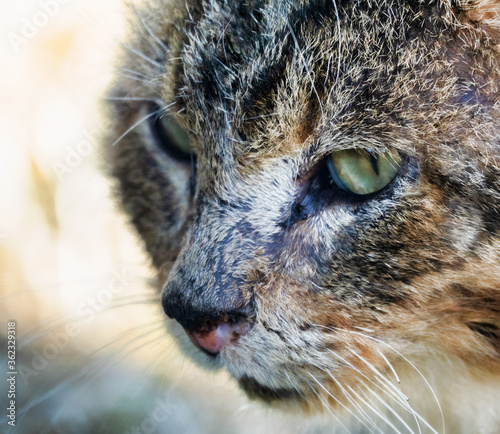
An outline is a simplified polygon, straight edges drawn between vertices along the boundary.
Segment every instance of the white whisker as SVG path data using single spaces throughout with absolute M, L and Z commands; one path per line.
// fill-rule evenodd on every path
M 151 113 L 150 113 L 142 118 L 124 132 L 111 146 L 113 147 L 117 144 L 132 131 L 139 126 L 144 122 L 149 119 L 159 114 L 159 111 L 155 111 Z
M 143 85 L 149 83 L 146 80 L 138 76 L 127 74 L 121 73 L 123 74 L 119 74 L 121 77 L 126 78 L 131 80 L 136 81 L 143 84 Z
M 309 374 L 313 379 L 326 393 L 329 396 L 333 399 L 343 408 L 349 413 L 364 426 L 371 432 L 369 433 L 374 433 L 373 432 L 366 423 L 365 423 L 355 414 L 337 398 L 331 393 L 315 378 L 313 374 L 309 372 Z
M 99 360 L 87 369 L 77 375 L 77 378 L 81 377 L 85 378 L 85 383 L 76 388 L 76 389 L 72 394 L 71 399 L 69 399 L 60 406 L 56 413 L 52 416 L 54 425 L 57 422 L 61 415 L 63 415 L 68 406 L 73 402 L 75 398 L 83 392 L 88 383 L 91 383 L 100 376 L 106 373 L 108 370 L 127 357 L 140 349 L 157 343 L 157 338 L 153 336 L 140 345 L 130 349 L 120 358 L 117 360 L 113 360 L 115 354 L 111 354 L 102 360 Z M 128 346 L 130 342 L 141 341 L 150 334 L 152 334 L 159 329 L 154 329 L 136 337 L 125 345 Z M 90 378 L 87 377 L 92 373 L 92 369 L 96 370 Z M 48 433 L 51 427 L 49 425 L 48 430 L 40 434 L 47 432 Z M 129 377 L 129 384 L 133 382 Z M 100 371 L 96 371 L 98 367 Z M 137 375 L 133 378 L 137 378 Z
M 351 350 L 353 354 L 370 367 L 370 368 L 376 375 L 375 379 L 378 379 L 379 381 L 383 381 L 382 385 L 389 386 L 389 391 L 385 390 L 366 376 L 362 374 L 369 382 L 380 390 L 392 399 L 397 403 L 404 409 L 413 415 L 418 427 L 420 433 L 420 426 L 418 420 L 416 416 L 416 411 L 410 406 L 408 402 L 409 398 L 405 396 L 401 390 L 400 390 L 383 376 L 375 367 L 362 357 Z M 387 393 L 391 391 L 391 394 Z
M 419 369 L 406 357 L 397 350 L 390 345 L 383 341 L 379 339 L 372 336 L 367 335 L 363 333 L 345 329 L 336 328 L 336 329 L 329 327 L 316 324 L 312 326 L 324 328 L 336 332 L 344 332 L 360 336 L 376 342 L 384 346 L 393 351 L 411 366 L 423 380 L 431 392 L 440 412 L 442 421 L 442 434 L 446 434 L 444 414 L 442 408 L 435 392 L 429 382 Z M 410 406 L 411 409 L 417 417 L 421 418 L 421 416 Z M 382 375 L 381 375 L 386 383 L 393 384 Z M 429 427 L 435 434 L 439 434 L 435 429 L 429 426 Z M 370 366 L 369 362 L 361 358 L 361 359 Z M 349 350 L 354 354 L 359 357 L 352 349 Z M 397 388 L 394 389 L 401 393 Z M 423 422 L 428 425 L 427 421 Z M 373 367 L 377 373 L 377 369 Z
M 354 394 L 369 408 L 398 434 L 402 434 L 400 430 L 398 430 L 396 426 L 390 422 L 390 421 L 382 412 L 378 410 L 373 406 L 366 400 L 365 400 L 350 387 L 348 386 L 349 390 Z M 412 430 L 409 431 L 412 432 Z
M 134 4 L 132 4 L 132 8 L 133 8 L 136 15 L 145 29 L 158 45 L 162 48 L 165 53 L 168 52 L 168 48 L 152 30 L 147 24 L 140 13 L 136 8 Z
M 381 387 L 386 385 L 384 384 L 380 385 L 376 383 L 370 378 L 352 364 L 345 359 L 339 355 L 330 350 L 329 350 L 332 354 L 361 375 L 365 379 L 395 402 L 407 411 L 411 413 L 411 410 L 408 409 L 408 404 L 404 396 L 398 389 L 395 394 L 392 389 L 386 390 Z
M 442 424 L 443 434 L 446 432 L 445 427 L 445 423 L 444 414 L 441 406 L 436 394 L 434 390 L 427 379 L 415 365 L 406 357 L 397 350 L 388 344 L 376 338 L 358 332 L 350 331 L 350 333 L 357 334 L 364 337 L 371 339 L 385 346 L 395 352 L 413 368 L 419 375 L 426 384 L 430 390 L 438 406 L 441 416 L 442 420 Z M 439 433 L 433 428 L 429 426 L 435 434 Z
M 141 78 L 145 80 L 151 80 L 151 78 L 143 73 L 133 70 L 126 68 L 120 68 L 121 71 L 128 73 Z
M 349 349 L 349 350 L 352 354 L 358 358 L 370 368 L 381 380 L 399 393 L 407 401 L 410 399 L 404 395 L 399 389 L 384 376 L 375 366 L 360 355 L 350 348 Z
M 383 353 L 378 349 L 377 350 L 380 355 L 384 360 L 389 367 L 393 373 L 395 377 L 397 382 L 399 383 L 401 382 L 399 377 L 397 373 L 392 365 Z
M 287 371 L 285 370 L 284 369 L 285 374 L 287 377 L 289 381 L 292 386 L 303 399 L 308 402 L 311 403 L 311 401 L 306 398 L 300 391 L 296 386 L 295 384 L 290 377 Z
M 332 374 L 331 372 L 327 371 L 329 375 L 334 381 L 342 391 L 347 398 L 350 403 L 356 408 L 357 408 L 360 414 L 364 415 L 367 422 L 371 424 L 376 429 L 382 433 L 383 434 L 384 434 L 377 426 L 375 422 L 372 419 L 363 409 L 359 404 L 352 396 L 341 384 Z
M 376 392 L 371 389 L 366 385 L 364 385 L 365 388 L 383 405 L 412 433 L 414 433 L 414 431 L 404 420 L 398 413 L 379 396 Z M 360 391 L 367 399 L 369 398 L 366 395 L 363 391 Z M 417 419 L 417 426 L 419 426 L 418 421 Z
M 132 101 L 143 102 L 153 102 L 157 103 L 157 100 L 153 98 L 149 98 L 131 97 L 103 97 L 102 100 L 113 101 L 123 101 L 128 102 L 126 101 L 134 102 Z
M 124 43 L 122 43 L 123 47 L 125 48 L 134 54 L 138 56 L 144 60 L 158 68 L 163 68 L 163 65 L 155 60 L 152 59 L 147 56 L 141 52 L 131 47 Z
M 309 386 L 313 392 L 317 397 L 321 403 L 322 403 L 324 408 L 328 411 L 340 426 L 344 428 L 348 433 L 349 431 L 339 418 L 339 417 L 332 412 L 329 405 L 324 401 L 315 389 L 310 383 L 306 381 Z
M 149 324 L 145 326 L 139 327 L 131 330 L 137 330 L 149 328 L 149 330 L 137 336 L 133 339 L 127 341 L 127 343 L 117 350 L 117 352 L 91 363 L 84 369 L 66 380 L 61 381 L 64 376 L 72 371 L 73 366 L 78 366 L 81 362 L 86 360 L 95 354 L 109 346 L 118 339 L 103 345 L 94 351 L 86 354 L 82 355 L 73 361 L 72 365 L 67 367 L 52 379 L 53 388 L 48 383 L 47 386 L 51 389 L 37 397 L 32 397 L 28 403 L 19 411 L 18 420 L 19 425 L 26 412 L 38 405 L 42 402 L 55 395 L 65 388 L 65 387 L 79 379 L 88 375 L 97 367 L 101 364 L 114 358 L 118 352 L 138 340 L 142 341 L 144 337 L 157 331 L 163 327 L 163 321 L 162 324 L 152 326 Z M 141 344 L 138 348 L 134 348 L 123 356 L 122 359 L 142 347 L 156 341 L 156 338 Z M 101 373 L 108 369 L 113 365 L 109 364 Z M 119 359 L 114 361 L 115 364 L 121 360 Z M 130 333 L 130 330 L 125 333 Z

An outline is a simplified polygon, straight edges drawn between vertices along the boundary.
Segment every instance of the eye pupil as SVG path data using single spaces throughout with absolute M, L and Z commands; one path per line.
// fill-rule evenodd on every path
M 152 116 L 150 119 L 150 128 L 154 139 L 158 147 L 164 151 L 169 157 L 181 162 L 191 162 L 195 155 L 194 150 L 191 144 L 189 137 L 181 126 L 170 116 L 166 115 L 160 117 L 161 109 L 158 105 L 154 105 L 151 109 L 152 113 L 157 112 L 159 116 Z
M 372 166 L 373 170 L 376 174 L 378 177 L 379 173 L 378 159 L 377 157 L 373 152 L 369 151 L 370 158 L 370 162 Z
M 398 152 L 386 150 L 378 153 L 371 150 L 361 149 L 349 149 L 332 153 L 328 162 L 328 167 L 333 181 L 337 187 L 350 193 L 360 196 L 369 195 L 378 192 L 388 185 L 397 175 L 401 161 L 401 157 Z

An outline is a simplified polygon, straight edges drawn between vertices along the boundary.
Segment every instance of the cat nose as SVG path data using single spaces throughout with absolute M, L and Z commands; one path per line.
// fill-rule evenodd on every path
M 235 344 L 241 336 L 247 333 L 253 327 L 252 312 L 252 308 L 248 306 L 242 308 L 229 311 L 220 311 L 206 306 L 202 309 L 196 308 L 184 300 L 180 302 L 175 297 L 167 297 L 163 299 L 163 307 L 166 314 L 171 318 L 176 320 L 184 329 L 190 339 L 196 347 L 211 356 L 217 356 L 221 350 L 229 345 Z
M 225 322 L 216 323 L 212 330 L 204 331 L 191 331 L 184 329 L 195 346 L 210 356 L 214 356 L 218 355 L 222 348 L 235 343 L 241 335 L 245 334 L 250 327 L 248 324 L 232 324 Z

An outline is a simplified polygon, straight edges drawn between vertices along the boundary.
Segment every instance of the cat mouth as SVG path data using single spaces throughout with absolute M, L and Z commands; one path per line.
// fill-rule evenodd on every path
M 305 399 L 296 389 L 277 388 L 273 388 L 263 385 L 253 378 L 247 376 L 243 376 L 238 380 L 241 387 L 251 399 L 258 399 L 267 403 L 271 403 L 281 401 L 297 401 Z

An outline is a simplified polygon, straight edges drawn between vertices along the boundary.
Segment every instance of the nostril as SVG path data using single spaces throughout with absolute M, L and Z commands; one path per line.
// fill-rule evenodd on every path
M 207 331 L 190 331 L 186 330 L 186 332 L 195 346 L 211 355 L 217 355 L 220 351 L 231 339 L 232 332 L 230 331 L 231 326 L 226 323 L 220 323 L 214 329 Z
M 240 336 L 244 334 L 249 330 L 250 326 L 243 324 L 233 324 L 226 322 L 219 322 L 212 330 L 196 331 L 191 331 L 185 330 L 194 345 L 209 355 L 216 356 L 225 347 L 236 342 Z
M 213 297 L 208 300 L 197 298 L 193 301 L 191 292 L 181 292 L 176 285 L 163 290 L 162 299 L 162 305 L 167 316 L 177 321 L 184 329 L 194 345 L 209 355 L 216 356 L 221 350 L 229 345 L 234 345 L 240 337 L 251 329 L 255 322 L 255 312 L 253 299 L 242 305 L 234 302 L 242 302 L 237 298 L 228 304 L 223 297 Z M 213 305 L 214 298 L 220 304 L 216 306 Z

